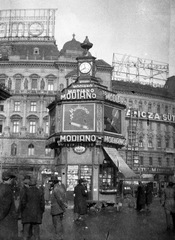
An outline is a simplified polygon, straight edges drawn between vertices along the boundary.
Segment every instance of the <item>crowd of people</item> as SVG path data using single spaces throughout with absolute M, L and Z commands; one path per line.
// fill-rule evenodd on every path
M 43 186 L 38 187 L 36 178 L 32 176 L 27 176 L 23 179 L 23 183 L 19 192 L 18 201 L 15 201 L 13 187 L 16 176 L 9 172 L 3 172 L 2 177 L 3 181 L 0 185 L 0 240 L 17 240 L 19 231 L 18 228 L 18 221 L 21 220 L 22 230 L 22 240 L 29 240 L 31 239 L 40 240 L 40 226 L 42 223 L 45 206 L 50 205 L 50 213 L 52 218 L 53 230 L 53 239 L 62 240 L 63 238 L 63 220 L 65 211 L 68 206 L 65 186 L 57 176 L 52 176 L 51 179 L 47 180 Z M 77 184 L 74 189 L 74 221 L 80 221 L 87 213 L 87 198 L 88 194 L 85 179 L 79 179 Z M 168 231 L 171 227 L 171 219 L 175 230 L 175 187 L 171 181 L 166 187 L 162 192 L 160 199 L 161 203 L 165 210 L 166 222 Z M 153 200 L 153 184 L 151 181 L 145 185 L 140 180 L 136 193 L 136 210 L 139 212 L 150 211 L 150 206 Z M 120 202 L 119 198 L 116 199 Z
M 15 201 L 14 192 L 14 185 L 16 177 L 13 173 L 7 172 L 3 172 L 2 178 L 3 182 L 0 185 L 0 240 L 18 240 L 19 231 L 18 228 L 18 221 L 21 220 L 22 228 L 22 240 L 30 240 L 31 238 L 36 240 L 40 240 L 40 224 L 42 224 L 43 214 L 45 210 L 45 206 L 50 205 L 50 214 L 51 214 L 54 231 L 53 232 L 53 240 L 63 240 L 63 224 L 62 224 L 64 213 L 68 206 L 67 201 L 66 190 L 65 186 L 57 176 L 53 176 L 42 186 L 38 187 L 36 178 L 31 176 L 27 176 L 23 179 L 23 183 L 20 189 L 18 198 L 16 195 L 18 201 Z M 79 221 L 87 212 L 87 207 L 86 203 L 87 195 L 87 189 L 84 183 L 85 183 L 83 179 L 79 179 L 77 185 L 74 190 L 74 220 Z

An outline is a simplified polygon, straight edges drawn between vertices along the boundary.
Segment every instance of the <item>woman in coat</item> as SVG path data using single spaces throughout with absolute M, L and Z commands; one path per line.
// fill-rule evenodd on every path
M 75 220 L 80 220 L 81 218 L 80 214 L 81 215 L 83 215 L 87 214 L 87 205 L 86 201 L 87 197 L 87 191 L 83 184 L 81 183 L 83 183 L 83 179 L 79 179 L 77 184 L 74 189 L 74 209 L 75 219 L 73 220 L 77 221 Z

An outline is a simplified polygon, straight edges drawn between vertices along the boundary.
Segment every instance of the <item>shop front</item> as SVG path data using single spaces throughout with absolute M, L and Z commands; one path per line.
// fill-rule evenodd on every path
M 135 175 L 133 171 L 128 166 L 119 154 L 118 149 L 122 148 L 125 144 L 124 129 L 124 113 L 125 105 L 119 101 L 118 95 L 112 92 L 98 82 L 98 80 L 95 76 L 95 58 L 86 54 L 84 56 L 77 58 L 77 72 L 78 76 L 77 81 L 69 86 L 56 96 L 55 101 L 48 106 L 50 118 L 50 136 L 47 144 L 55 150 L 56 167 L 59 174 L 61 175 L 62 181 L 66 186 L 69 200 L 73 200 L 73 191 L 78 179 L 82 178 L 86 180 L 89 200 L 99 201 L 102 200 L 114 201 L 118 185 L 120 171 L 126 177 L 131 177 Z M 85 49 L 88 53 L 89 47 L 87 43 Z

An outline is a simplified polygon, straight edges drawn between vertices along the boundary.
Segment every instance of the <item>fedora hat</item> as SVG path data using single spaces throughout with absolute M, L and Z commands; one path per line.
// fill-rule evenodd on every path
M 6 171 L 2 173 L 2 180 L 7 180 L 11 178 L 16 178 L 16 175 L 13 173 L 9 171 Z

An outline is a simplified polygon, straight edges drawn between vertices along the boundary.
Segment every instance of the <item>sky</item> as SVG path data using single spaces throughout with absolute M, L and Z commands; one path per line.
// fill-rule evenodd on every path
M 89 39 L 93 44 L 93 48 L 91 50 L 92 55 L 98 59 L 102 59 L 112 65 L 113 55 L 115 53 L 124 54 L 137 57 L 149 59 L 160 62 L 168 63 L 171 62 L 170 56 L 175 58 L 169 51 L 174 49 L 169 47 L 170 39 L 170 19 L 171 21 L 170 13 L 172 5 L 169 4 L 175 1 L 175 0 L 46 0 L 0 0 L 0 9 L 11 9 L 44 8 L 53 8 L 57 9 L 56 14 L 55 36 L 58 49 L 61 50 L 65 42 L 72 40 L 72 35 L 75 34 L 75 39 L 78 41 L 83 42 L 87 35 Z

